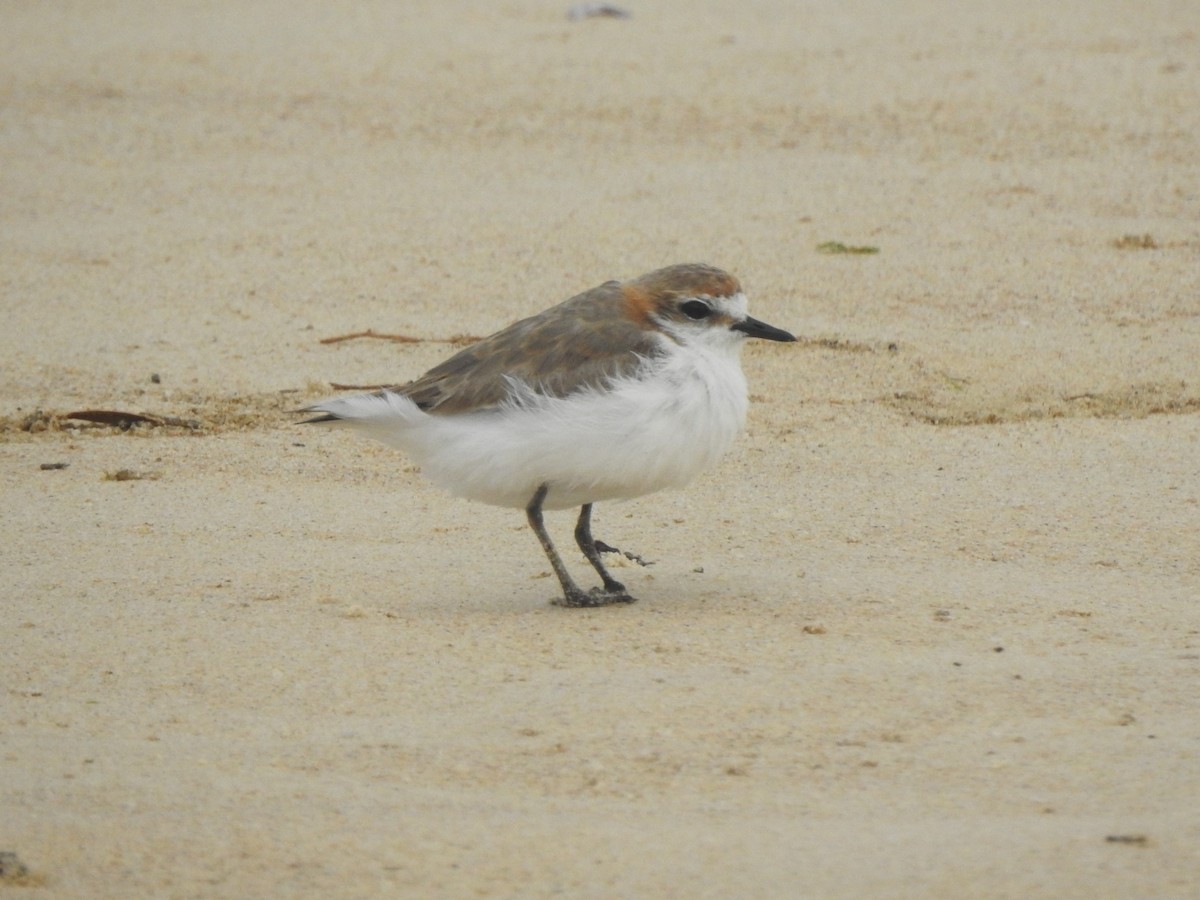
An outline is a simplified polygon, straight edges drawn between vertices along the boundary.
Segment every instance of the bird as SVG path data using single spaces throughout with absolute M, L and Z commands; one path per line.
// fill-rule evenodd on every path
M 522 508 L 561 586 L 562 596 L 550 601 L 562 607 L 581 608 L 633 603 L 636 599 L 605 569 L 600 552 L 615 549 L 593 538 L 591 528 L 593 503 L 628 499 L 683 485 L 718 462 L 744 427 L 749 393 L 739 352 L 748 338 L 791 343 L 796 336 L 747 315 L 747 298 L 738 279 L 719 268 L 699 263 L 674 264 L 625 281 L 610 280 L 475 342 L 407 384 L 322 401 L 299 412 L 319 414 L 303 423 L 346 426 L 404 452 L 430 481 L 454 495 L 501 507 Z M 580 507 L 573 538 L 602 583 L 586 591 L 571 577 L 546 529 L 542 511 Z

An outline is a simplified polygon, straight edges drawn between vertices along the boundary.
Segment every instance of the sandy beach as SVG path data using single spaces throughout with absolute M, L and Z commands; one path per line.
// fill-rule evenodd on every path
M 1191 898 L 1200 886 L 1200 6 L 1169 1 L 1034 3 L 633 2 L 627 18 L 567 19 L 568 3 L 263 3 L 6 4 L 0 36 L 0 477 L 4 581 L 0 663 L 0 894 L 50 898 L 442 897 Z M 684 489 L 596 507 L 595 534 L 654 563 L 616 571 L 641 602 L 590 611 L 551 607 L 558 586 L 522 515 L 439 494 L 402 455 L 351 436 L 298 425 L 294 410 L 350 386 L 406 382 L 478 336 L 602 282 L 689 260 L 716 264 L 741 278 L 756 316 L 800 335 L 799 344 L 751 344 L 743 357 L 752 400 L 747 430 L 721 465 Z M 570 546 L 571 513 L 546 516 L 560 547 Z

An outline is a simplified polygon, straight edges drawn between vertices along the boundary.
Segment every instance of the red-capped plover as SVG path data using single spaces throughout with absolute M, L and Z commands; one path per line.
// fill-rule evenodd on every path
M 593 607 L 635 600 L 605 569 L 590 527 L 592 505 L 599 501 L 631 498 L 684 484 L 719 461 L 743 426 L 748 405 L 747 384 L 738 359 L 746 337 L 794 342 L 794 335 L 748 316 L 746 298 L 737 279 L 722 270 L 702 264 L 682 264 L 660 269 L 629 281 L 609 281 L 468 346 L 408 385 L 324 401 L 304 411 L 322 413 L 308 422 L 345 424 L 407 453 L 431 481 L 455 495 L 499 506 L 523 508 L 560 582 L 564 596 L 553 602 L 568 607 Z M 576 543 L 602 580 L 602 586 L 584 592 L 569 575 L 543 524 L 543 509 L 581 508 L 575 531 Z

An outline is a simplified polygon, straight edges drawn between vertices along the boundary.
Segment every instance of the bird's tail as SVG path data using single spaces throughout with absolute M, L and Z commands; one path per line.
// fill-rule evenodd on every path
M 389 390 L 330 399 L 299 411 L 317 414 L 300 424 L 348 425 L 375 438 L 406 449 L 413 426 L 428 424 L 428 415 L 405 395 Z
M 313 424 L 328 423 L 340 421 L 342 417 L 327 412 L 325 415 L 318 416 L 300 421 L 298 424 Z M 308 407 L 297 411 L 300 412 L 312 412 L 317 411 L 320 407 Z

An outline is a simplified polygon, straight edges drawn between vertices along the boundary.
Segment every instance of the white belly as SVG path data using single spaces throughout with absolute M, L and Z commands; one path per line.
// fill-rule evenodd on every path
M 430 415 L 402 396 L 355 397 L 323 405 L 373 436 L 408 453 L 431 481 L 453 494 L 494 505 L 524 508 L 542 483 L 550 485 L 544 508 L 561 509 L 604 500 L 629 498 L 684 484 L 711 466 L 727 451 L 744 423 L 747 406 L 746 383 L 735 355 L 694 348 L 683 348 L 654 363 L 646 378 L 621 380 L 607 390 L 578 393 L 564 399 L 542 397 L 523 389 L 508 407 L 461 414 Z

